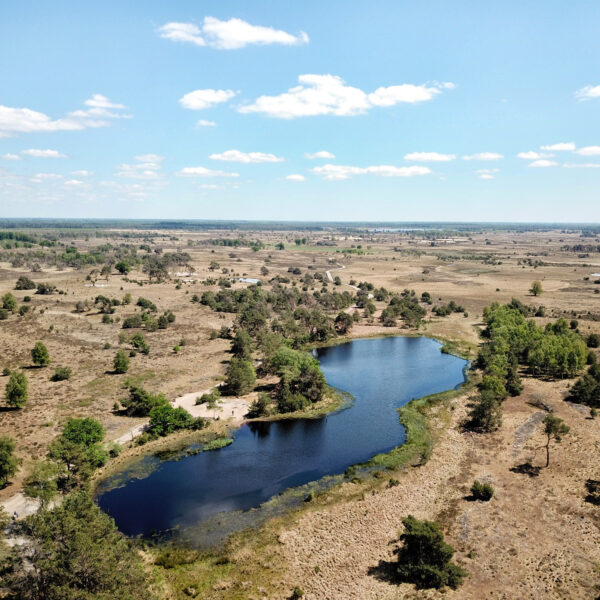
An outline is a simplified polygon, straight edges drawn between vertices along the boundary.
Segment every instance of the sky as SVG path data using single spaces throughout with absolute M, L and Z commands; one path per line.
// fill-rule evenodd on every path
M 0 7 L 0 217 L 52 217 L 378 221 L 483 221 L 600 222 L 600 2 L 542 0 L 490 2 L 459 1 L 341 0 L 286 2 L 275 0 L 145 0 L 61 1 L 2 0 Z

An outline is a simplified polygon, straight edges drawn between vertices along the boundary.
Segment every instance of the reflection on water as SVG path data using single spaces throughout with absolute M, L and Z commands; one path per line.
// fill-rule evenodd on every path
M 234 444 L 215 451 L 205 452 L 176 461 L 166 461 L 147 478 L 129 481 L 125 486 L 101 494 L 98 499 L 100 507 L 114 517 L 119 528 L 128 535 L 148 535 L 153 531 L 164 531 L 172 528 L 193 526 L 220 513 L 243 510 L 256 507 L 289 487 L 299 486 L 331 474 L 342 473 L 349 465 L 366 461 L 375 454 L 388 451 L 404 442 L 404 431 L 398 420 L 396 409 L 415 398 L 453 388 L 463 382 L 464 360 L 440 352 L 440 344 L 427 338 L 392 337 L 356 341 L 316 351 L 329 385 L 351 393 L 355 401 L 347 408 L 323 418 L 248 423 L 236 431 Z

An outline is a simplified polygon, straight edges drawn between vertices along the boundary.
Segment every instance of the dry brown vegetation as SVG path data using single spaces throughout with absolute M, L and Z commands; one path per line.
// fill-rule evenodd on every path
M 345 290 L 352 279 L 399 291 L 407 288 L 431 293 L 435 305 L 453 300 L 468 312 L 442 317 L 428 316 L 422 332 L 475 348 L 483 306 L 516 298 L 529 305 L 546 306 L 546 317 L 536 319 L 540 324 L 560 316 L 578 319 L 581 333 L 600 332 L 600 287 L 590 275 L 600 272 L 600 254 L 583 255 L 560 248 L 585 242 L 579 232 L 552 231 L 519 233 L 486 231 L 434 244 L 417 236 L 392 233 L 353 235 L 336 232 L 302 232 L 309 244 L 295 247 L 296 232 L 157 232 L 150 245 L 166 252 L 189 252 L 194 275 L 149 284 L 144 273 L 132 271 L 127 282 L 116 271 L 92 288 L 86 278 L 91 268 L 35 271 L 0 263 L 0 295 L 11 290 L 20 304 L 30 294 L 32 310 L 24 316 L 13 315 L 0 323 L 0 368 L 26 368 L 30 397 L 24 410 L 0 412 L 0 429 L 17 440 L 17 453 L 25 460 L 20 476 L 0 493 L 0 502 L 15 494 L 31 459 L 40 458 L 69 416 L 94 416 L 104 424 L 111 439 L 118 438 L 138 421 L 112 413 L 113 402 L 125 396 L 127 383 L 139 383 L 170 398 L 209 388 L 222 379 L 228 359 L 229 341 L 210 338 L 212 332 L 232 323 L 232 315 L 221 315 L 191 300 L 192 295 L 219 288 L 201 283 L 207 278 L 254 276 L 266 280 L 278 274 L 300 282 L 287 268 L 338 275 Z M 585 502 L 585 480 L 600 478 L 599 419 L 589 420 L 587 411 L 563 402 L 570 381 L 542 381 L 526 378 L 524 395 L 505 401 L 503 429 L 491 435 L 464 434 L 458 426 L 465 413 L 466 397 L 457 398 L 453 408 L 433 417 L 444 431 L 429 463 L 396 475 L 401 485 L 389 489 L 376 480 L 368 484 L 346 484 L 298 512 L 267 525 L 259 542 L 242 536 L 229 554 L 235 568 L 220 570 L 220 580 L 203 589 L 208 598 L 285 598 L 296 585 L 304 590 L 306 598 L 435 598 L 439 592 L 415 592 L 413 586 L 390 583 L 385 562 L 392 560 L 401 518 L 407 514 L 440 521 L 469 576 L 460 590 L 443 594 L 455 598 L 595 598 L 600 580 L 600 509 Z M 131 305 L 117 307 L 112 317 L 123 318 L 141 310 L 134 305 L 140 295 L 155 303 L 159 312 L 173 310 L 177 320 L 167 329 L 144 333 L 151 354 L 136 354 L 126 375 L 110 374 L 115 350 L 132 346 L 118 341 L 122 323 L 104 324 L 98 309 L 79 314 L 75 309 L 77 301 L 90 301 L 98 294 L 120 299 L 128 292 L 134 297 Z M 553 464 L 533 478 L 510 469 L 529 460 L 543 466 L 540 414 L 540 398 L 571 426 L 571 433 L 553 449 Z M 14 289 L 16 278 L 24 274 L 38 282 L 49 282 L 66 293 L 44 296 Z M 475 503 L 464 499 L 474 478 L 492 482 L 497 492 L 490 503 Z M 207 242 L 214 238 L 235 238 L 259 239 L 267 246 L 260 250 L 214 246 Z M 47 345 L 52 362 L 48 368 L 31 368 L 30 350 L 38 339 Z M 130 238 L 92 237 L 73 240 L 80 252 L 102 243 L 141 243 Z M 394 332 L 378 323 L 377 312 L 373 324 L 364 319 L 352 329 L 352 337 Z M 68 366 L 74 371 L 70 381 L 49 382 L 55 366 Z M 185 598 L 178 579 L 165 574 L 172 587 L 169 597 Z M 528 291 L 533 280 L 541 281 L 544 293 L 534 298 Z M 189 571 L 190 578 L 206 575 L 200 567 Z M 209 271 L 211 261 L 219 262 L 219 271 Z M 287 244 L 284 251 L 274 248 L 281 240 Z M 268 267 L 269 276 L 260 275 L 262 266 Z M 2 376 L 0 395 L 8 378 Z

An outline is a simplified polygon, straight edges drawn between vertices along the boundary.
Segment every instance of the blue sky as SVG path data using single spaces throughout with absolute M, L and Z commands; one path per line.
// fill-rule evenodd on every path
M 87 2 L 4 0 L 0 5 L 0 216 L 36 217 L 229 218 L 236 219 L 369 220 L 600 221 L 600 57 L 597 40 L 600 23 L 600 2 L 470 2 L 332 1 L 130 1 Z

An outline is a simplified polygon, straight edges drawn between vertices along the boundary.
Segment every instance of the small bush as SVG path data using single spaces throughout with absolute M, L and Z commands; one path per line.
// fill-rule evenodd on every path
M 68 367 L 64 367 L 60 366 L 56 368 L 55 373 L 51 376 L 51 381 L 56 382 L 60 381 L 69 380 L 72 375 L 72 370 Z
M 470 491 L 474 500 L 489 501 L 493 497 L 494 491 L 493 487 L 489 484 L 480 482 L 476 480 L 473 484 Z

